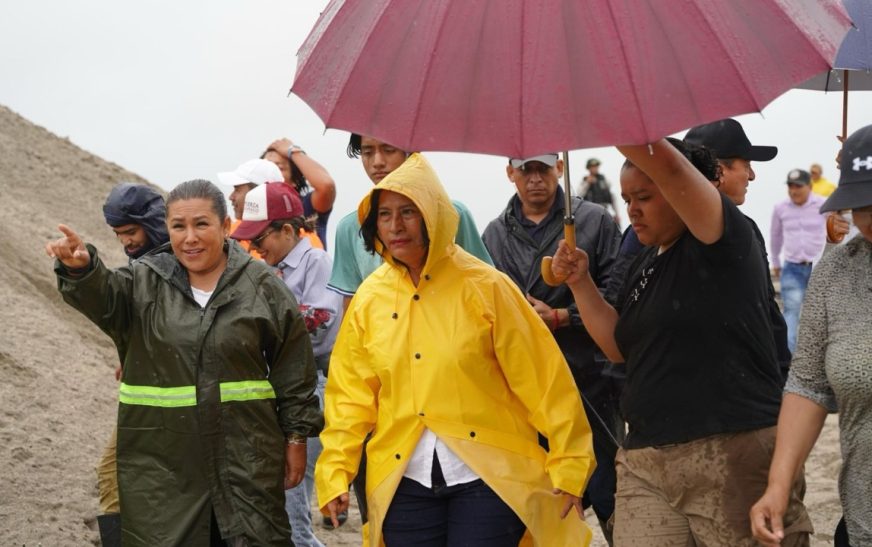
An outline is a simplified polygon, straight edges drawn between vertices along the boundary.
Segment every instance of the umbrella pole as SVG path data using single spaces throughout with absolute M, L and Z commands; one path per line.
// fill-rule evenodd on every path
M 564 169 L 563 173 L 564 191 L 564 238 L 570 249 L 576 248 L 575 230 L 571 196 L 571 182 L 569 164 L 569 155 L 568 151 L 563 151 Z M 567 276 L 557 276 L 553 274 L 551 267 L 552 257 L 543 257 L 541 264 L 541 271 L 543 279 L 549 286 L 559 286 L 564 282 Z
M 848 104 L 849 78 L 849 70 L 843 70 L 843 106 L 842 129 L 842 142 L 846 141 L 847 135 L 847 126 Z

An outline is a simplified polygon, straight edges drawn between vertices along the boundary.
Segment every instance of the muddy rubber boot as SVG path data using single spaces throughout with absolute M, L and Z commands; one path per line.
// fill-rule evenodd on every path
M 107 513 L 109 514 L 98 515 L 97 520 L 101 541 L 103 547 L 121 547 L 121 517 L 120 513 Z

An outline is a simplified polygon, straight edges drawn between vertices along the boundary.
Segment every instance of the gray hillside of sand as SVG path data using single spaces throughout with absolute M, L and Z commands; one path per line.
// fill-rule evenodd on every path
M 117 385 L 112 374 L 118 358 L 111 341 L 87 320 L 61 302 L 50 262 L 41 249 L 45 241 L 60 236 L 55 227 L 60 221 L 74 227 L 89 242 L 94 243 L 109 266 L 121 266 L 127 261 L 102 217 L 102 204 L 111 187 L 122 181 L 145 182 L 141 178 L 54 135 L 0 105 L 0 546 L 79 546 L 100 544 L 94 520 L 98 511 L 95 466 L 114 422 L 117 402 Z M 831 532 L 840 513 L 835 482 L 839 468 L 838 438 L 835 419 L 830 420 L 807 466 L 809 508 L 817 530 L 814 545 L 831 545 Z M 340 530 L 329 531 L 316 524 L 316 533 L 326 545 L 359 545 L 358 515 L 354 514 Z M 204 174 L 215 171 L 205 165 Z M 588 522 L 596 521 L 588 511 Z

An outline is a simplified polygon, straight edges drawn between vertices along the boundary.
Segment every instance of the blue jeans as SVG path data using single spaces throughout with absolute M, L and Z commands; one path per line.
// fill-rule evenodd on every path
M 440 486 L 428 488 L 411 479 L 403 478 L 391 502 L 383 524 L 383 537 L 387 547 L 401 546 L 434 547 L 462 546 L 477 547 L 517 547 L 526 529 L 522 521 L 505 502 L 481 480 L 450 486 Z
M 806 289 L 812 269 L 812 264 L 800 264 L 789 262 L 785 262 L 781 271 L 781 293 L 784 310 L 784 317 L 787 327 L 787 342 L 791 353 L 795 352 L 800 311 Z
M 310 437 L 307 441 L 307 462 L 306 471 L 303 481 L 295 487 L 285 491 L 286 502 L 285 506 L 292 532 L 292 541 L 296 547 L 325 547 L 315 536 L 312 528 L 311 511 L 311 505 L 314 488 L 314 472 L 315 464 L 322 450 L 322 446 L 318 437 Z M 320 409 L 324 410 L 324 392 L 327 379 L 319 369 L 317 384 L 315 393 L 319 400 Z

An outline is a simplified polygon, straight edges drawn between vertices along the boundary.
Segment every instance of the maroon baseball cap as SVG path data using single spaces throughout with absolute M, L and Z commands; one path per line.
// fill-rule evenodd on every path
M 274 182 L 260 185 L 252 189 L 246 194 L 241 223 L 229 237 L 239 240 L 250 240 L 255 238 L 267 228 L 272 221 L 290 219 L 304 215 L 302 203 L 297 191 L 284 182 Z

